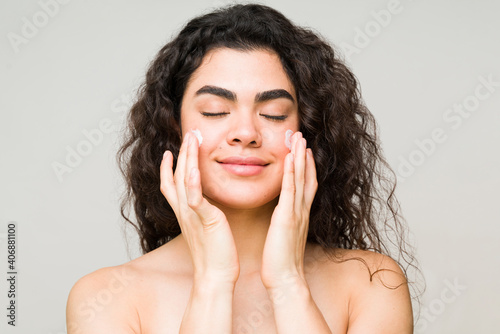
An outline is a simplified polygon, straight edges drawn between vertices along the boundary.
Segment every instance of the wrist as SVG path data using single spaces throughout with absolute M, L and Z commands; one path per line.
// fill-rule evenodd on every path
M 216 286 L 222 286 L 226 287 L 235 285 L 238 279 L 239 275 L 239 268 L 227 271 L 213 270 L 195 270 L 193 275 L 194 283 L 196 283 L 218 287 Z
M 300 278 L 290 278 L 280 284 L 275 285 L 271 287 L 266 288 L 272 304 L 275 305 L 279 305 L 293 301 L 306 300 L 311 297 L 309 286 L 305 280 Z
M 285 287 L 290 287 L 303 285 L 307 285 L 307 283 L 304 275 L 297 271 L 291 271 L 283 272 L 276 276 L 271 277 L 267 274 L 261 271 L 261 279 L 264 286 L 266 290 L 270 291 L 278 289 L 281 289 Z
M 229 293 L 233 293 L 235 288 L 236 283 L 235 281 L 218 279 L 211 277 L 203 276 L 203 277 L 199 276 L 194 279 L 193 284 L 193 290 L 196 294 L 201 295 L 209 295 L 207 294 L 214 295 L 219 294 L 227 292 Z

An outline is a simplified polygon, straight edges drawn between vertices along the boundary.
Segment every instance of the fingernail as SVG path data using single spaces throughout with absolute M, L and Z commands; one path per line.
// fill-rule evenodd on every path
M 165 151 L 163 155 L 163 159 L 167 157 L 169 151 L 167 151 L 169 150 Z
M 189 146 L 191 144 L 192 140 L 192 138 L 190 134 L 188 133 L 186 133 L 186 135 L 188 138 L 187 145 Z
M 312 159 L 313 158 L 312 154 L 312 150 L 309 148 L 307 148 L 306 151 L 307 155 L 306 158 Z

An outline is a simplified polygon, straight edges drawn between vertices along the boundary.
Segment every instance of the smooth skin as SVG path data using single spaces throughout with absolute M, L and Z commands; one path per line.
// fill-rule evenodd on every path
M 223 282 L 235 283 L 239 275 L 239 261 L 231 230 L 223 212 L 203 197 L 197 160 L 197 139 L 191 134 L 187 132 L 178 160 L 176 175 L 173 175 L 173 155 L 167 151 L 161 168 L 164 179 L 162 190 L 178 217 L 183 235 L 190 249 L 195 269 L 195 279 L 200 276 L 202 280 L 214 278 Z M 266 288 L 279 288 L 281 284 L 286 283 L 292 278 L 304 279 L 303 267 L 305 246 L 307 237 L 309 212 L 317 187 L 315 168 L 311 150 L 306 148 L 306 141 L 298 131 L 292 138 L 292 152 L 285 157 L 281 196 L 272 217 L 264 248 L 261 275 Z M 308 171 L 306 175 L 306 164 Z
M 368 251 L 337 250 L 345 258 L 359 257 L 365 260 L 372 272 L 381 269 L 371 280 L 367 269 L 360 261 L 334 262 L 328 259 L 320 246 L 306 243 L 309 212 L 317 187 L 316 172 L 312 153 L 298 129 L 299 125 L 296 93 L 276 54 L 265 50 L 242 52 L 224 48 L 211 51 L 191 78 L 186 88 L 181 110 L 183 141 L 174 173 L 172 152 L 165 152 L 161 166 L 161 191 L 174 210 L 182 231 L 181 235 L 159 248 L 124 265 L 99 270 L 80 279 L 70 293 L 67 310 L 68 333 L 241 333 L 412 333 L 412 312 L 408 289 L 399 266 L 388 257 Z M 249 176 L 231 172 L 222 165 L 228 157 L 257 157 L 266 164 L 258 174 Z M 290 150 L 284 144 L 285 134 L 288 129 L 294 131 Z M 203 136 L 203 143 L 199 148 L 197 138 L 190 132 L 197 128 Z

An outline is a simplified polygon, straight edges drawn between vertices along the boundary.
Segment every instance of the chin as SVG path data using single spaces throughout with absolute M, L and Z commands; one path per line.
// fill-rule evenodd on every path
M 210 192 L 204 193 L 205 197 L 214 205 L 219 207 L 223 207 L 232 209 L 247 210 L 260 208 L 266 205 L 270 204 L 270 202 L 275 202 L 273 206 L 277 205 L 277 198 L 279 194 L 268 194 L 267 196 L 260 193 L 249 194 L 249 191 L 238 192 L 231 191 L 222 193 L 215 192 L 215 193 Z

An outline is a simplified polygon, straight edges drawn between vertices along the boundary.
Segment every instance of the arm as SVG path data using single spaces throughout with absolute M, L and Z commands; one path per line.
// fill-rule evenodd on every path
M 322 314 L 313 300 L 305 279 L 304 266 L 304 251 L 306 247 L 310 210 L 317 188 L 316 172 L 311 149 L 307 149 L 306 141 L 300 132 L 296 132 L 291 139 L 291 151 L 285 159 L 282 187 L 278 204 L 273 213 L 264 249 L 261 279 L 268 292 L 274 310 L 276 325 L 278 333 L 305 333 L 332 334 Z
M 206 281 L 198 283 L 194 283 L 186 310 L 181 323 L 180 334 L 203 333 L 211 332 L 221 334 L 228 334 L 232 333 L 232 307 L 234 288 L 234 284 L 220 284 L 216 282 L 211 282 Z
M 278 333 L 331 333 L 326 321 L 311 297 L 304 275 L 304 252 L 307 236 L 310 209 L 317 187 L 316 173 L 312 153 L 299 131 L 292 136 L 291 152 L 286 158 L 281 192 L 278 204 L 273 214 L 264 249 L 261 279 L 269 294 L 274 308 Z M 413 333 L 411 304 L 405 277 L 398 265 L 391 259 L 382 255 L 366 251 L 364 260 L 373 268 L 372 273 L 379 269 L 371 281 L 366 277 L 366 270 L 360 271 L 350 267 L 345 288 L 352 292 L 349 304 L 348 334 Z
M 301 333 L 332 334 L 322 314 L 318 308 L 311 295 L 311 294 L 306 282 L 295 282 L 286 286 L 268 291 L 273 307 L 277 331 L 279 333 L 297 334 Z
M 203 196 L 201 185 L 200 173 L 198 167 L 198 141 L 189 131 L 185 136 L 180 151 L 174 176 L 172 152 L 166 151 L 161 166 L 161 190 L 174 211 L 180 225 L 183 237 L 188 244 L 193 262 L 194 272 L 194 281 L 189 301 L 184 314 L 180 328 L 180 333 L 198 334 L 205 333 L 230 334 L 232 330 L 232 305 L 234 288 L 239 275 L 239 261 L 232 233 L 224 213 L 207 201 Z

